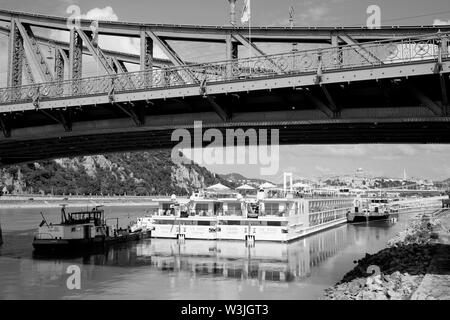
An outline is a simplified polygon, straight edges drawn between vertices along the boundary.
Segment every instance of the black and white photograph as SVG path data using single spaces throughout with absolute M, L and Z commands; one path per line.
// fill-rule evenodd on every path
M 277 318 L 281 301 L 298 313 L 293 301 L 314 300 L 316 310 L 334 300 L 450 300 L 450 2 L 446 0 L 99 0 L 0 0 L 0 300 L 146 300 L 152 312 L 170 312 L 166 319 Z

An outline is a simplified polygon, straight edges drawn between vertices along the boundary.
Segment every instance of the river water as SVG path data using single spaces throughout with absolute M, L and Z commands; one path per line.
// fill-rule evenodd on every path
M 361 258 L 367 253 L 374 253 L 385 247 L 388 240 L 404 227 L 407 222 L 417 216 L 417 212 L 400 214 L 398 222 L 376 222 L 355 225 L 345 224 L 288 244 L 255 242 L 254 246 L 246 246 L 244 242 L 234 241 L 212 241 L 190 240 L 180 243 L 175 240 L 151 239 L 120 245 L 100 254 L 60 259 L 33 257 L 32 241 L 37 225 L 43 220 L 39 212 L 44 210 L 47 221 L 59 222 L 59 209 L 0 209 L 0 220 L 3 228 L 4 244 L 0 248 L 0 299 L 322 299 L 325 288 L 333 285 L 355 266 L 353 261 Z M 147 207 L 111 207 L 105 209 L 107 217 L 120 217 L 120 225 L 126 225 L 132 218 L 143 215 Z M 68 289 L 67 282 L 69 277 L 68 266 L 79 266 L 81 273 L 80 289 Z

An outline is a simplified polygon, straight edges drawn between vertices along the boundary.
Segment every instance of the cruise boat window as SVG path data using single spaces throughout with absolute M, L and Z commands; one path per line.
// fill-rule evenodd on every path
M 224 213 L 227 215 L 242 215 L 241 204 L 239 203 L 228 203 L 227 206 L 227 211 Z
M 219 223 L 219 224 L 224 225 L 240 225 L 241 223 L 241 221 L 237 220 L 221 220 Z
M 199 220 L 201 221 L 197 221 L 197 225 L 209 225 L 207 226 L 211 225 L 211 221 L 203 221 Z
M 208 203 L 197 203 L 195 207 L 195 212 L 197 215 L 206 216 L 208 212 L 209 206 L 208 208 Z
M 175 213 L 173 208 L 171 208 L 171 204 L 169 203 L 162 203 L 162 215 L 174 215 Z
M 280 212 L 279 203 L 265 203 L 265 209 L 264 211 L 265 215 L 280 215 Z

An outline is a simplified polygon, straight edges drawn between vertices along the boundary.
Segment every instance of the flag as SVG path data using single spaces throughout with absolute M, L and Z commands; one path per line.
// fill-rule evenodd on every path
M 243 9 L 243 13 L 241 19 L 241 23 L 243 24 L 249 21 L 251 17 L 250 0 L 245 0 L 245 4 Z

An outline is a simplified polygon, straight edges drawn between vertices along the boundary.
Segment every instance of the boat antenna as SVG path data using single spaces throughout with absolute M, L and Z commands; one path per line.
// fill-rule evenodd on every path
M 40 213 L 43 219 L 43 223 L 41 222 L 41 227 L 42 225 L 44 222 L 48 228 L 48 226 L 49 226 L 44 215 L 43 216 L 42 210 Z
M 61 219 L 62 223 L 65 223 L 67 219 L 66 218 L 66 214 L 65 210 L 66 204 L 61 204 Z

